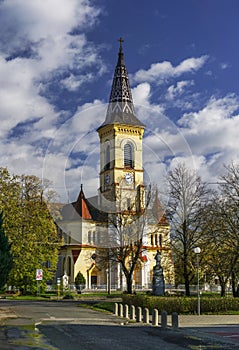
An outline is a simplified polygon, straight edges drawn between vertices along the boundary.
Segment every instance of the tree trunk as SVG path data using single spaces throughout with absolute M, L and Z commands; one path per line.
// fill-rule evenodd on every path
M 236 283 L 236 276 L 234 271 L 233 270 L 231 275 L 232 281 L 232 291 L 233 297 L 239 297 L 239 284 Z
M 127 293 L 129 294 L 132 294 L 132 275 L 130 274 L 126 276 L 127 289 Z
M 190 287 L 188 275 L 185 275 L 185 292 L 186 296 L 190 296 Z
M 190 296 L 190 290 L 189 277 L 187 269 L 187 262 L 188 261 L 184 260 L 184 278 L 185 290 L 185 294 L 186 296 Z
M 220 292 L 221 297 L 224 297 L 225 295 L 226 287 L 226 283 L 223 278 L 220 278 L 219 276 L 219 280 L 221 288 L 221 294 Z
M 234 298 L 236 295 L 236 291 L 235 278 L 235 274 L 233 270 L 231 274 L 232 286 L 232 292 Z

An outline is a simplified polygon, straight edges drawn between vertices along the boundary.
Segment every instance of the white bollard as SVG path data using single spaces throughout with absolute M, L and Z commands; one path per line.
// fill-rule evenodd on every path
M 162 329 L 166 329 L 167 327 L 167 313 L 166 311 L 162 311 L 161 314 L 161 325 Z
M 154 326 L 158 326 L 158 310 L 157 309 L 153 309 L 152 314 L 152 325 Z
M 123 317 L 123 304 L 119 304 L 119 308 L 118 315 L 121 317 Z
M 114 315 L 118 316 L 118 303 L 114 303 Z
M 141 307 L 137 307 L 136 310 L 136 322 L 141 322 L 142 320 L 142 308 Z
M 178 329 L 178 314 L 175 312 L 173 312 L 172 315 L 172 328 L 177 329 Z
M 124 305 L 123 316 L 126 318 L 130 318 L 128 316 L 129 312 L 129 310 L 128 312 L 129 308 L 127 304 Z
M 135 306 L 134 305 L 130 305 L 130 318 L 131 320 L 135 320 Z
M 148 308 L 144 308 L 143 313 L 143 322 L 147 324 L 149 324 L 149 309 Z

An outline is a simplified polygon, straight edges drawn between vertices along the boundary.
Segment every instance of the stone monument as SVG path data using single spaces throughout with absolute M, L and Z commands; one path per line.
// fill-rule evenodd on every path
M 165 284 L 164 280 L 163 269 L 161 265 L 161 254 L 158 249 L 155 257 L 156 263 L 156 264 L 153 268 L 153 273 L 152 290 L 152 294 L 156 296 L 163 296 L 165 293 Z

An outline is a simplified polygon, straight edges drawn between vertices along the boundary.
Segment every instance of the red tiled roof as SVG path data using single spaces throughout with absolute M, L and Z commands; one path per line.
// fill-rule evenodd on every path
M 90 213 L 89 209 L 87 205 L 85 196 L 83 190 L 82 186 L 81 185 L 81 190 L 79 194 L 78 198 L 74 206 L 76 210 L 80 215 L 82 218 L 83 219 L 92 219 L 92 217 Z
M 62 215 L 62 220 L 82 220 L 80 219 L 88 220 L 92 220 L 100 222 L 107 222 L 107 213 L 101 211 L 97 206 L 97 201 L 94 197 L 89 199 L 85 198 L 82 185 L 81 184 L 81 189 L 78 197 L 76 202 L 70 203 L 64 206 L 61 213 Z

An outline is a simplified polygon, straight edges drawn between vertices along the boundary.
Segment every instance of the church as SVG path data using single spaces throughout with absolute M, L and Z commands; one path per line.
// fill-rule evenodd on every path
M 82 184 L 77 198 L 75 202 L 67 204 L 62 208 L 61 217 L 57 224 L 63 239 L 63 243 L 59 254 L 58 275 L 67 275 L 70 284 L 74 284 L 76 276 L 79 272 L 86 278 L 85 290 L 110 288 L 124 290 L 126 283 L 118 252 L 115 260 L 111 257 L 109 252 L 119 245 L 122 251 L 127 245 L 131 247 L 140 240 L 140 248 L 132 277 L 133 288 L 146 290 L 151 288 L 156 252 L 160 252 L 166 287 L 174 284 L 174 268 L 170 248 L 170 227 L 161 206 L 157 189 L 152 192 L 144 182 L 143 151 L 143 137 L 146 126 L 136 117 L 131 91 L 128 74 L 125 63 L 122 45 L 123 40 L 119 39 L 120 46 L 105 120 L 97 129 L 99 137 L 100 161 L 99 188 L 96 196 L 87 198 Z M 99 258 L 108 254 L 108 261 Z M 132 264 L 129 257 L 125 264 Z

